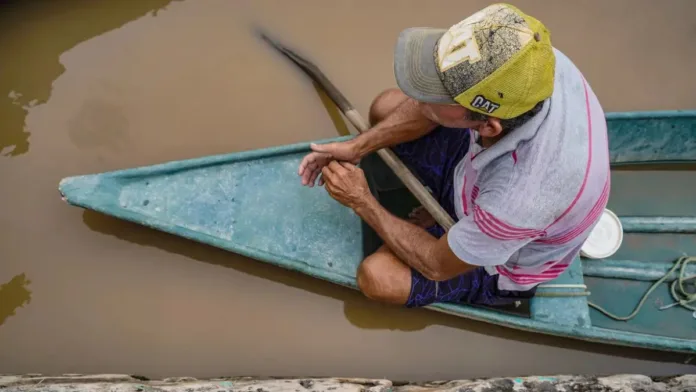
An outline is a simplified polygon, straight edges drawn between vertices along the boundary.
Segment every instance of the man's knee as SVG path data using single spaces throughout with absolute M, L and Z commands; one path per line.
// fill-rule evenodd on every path
M 357 272 L 357 283 L 358 287 L 363 294 L 373 300 L 395 304 L 405 304 L 410 293 L 410 269 L 403 264 L 395 266 L 393 261 L 386 259 L 386 258 L 395 256 L 382 252 L 377 252 L 363 261 L 360 265 Z
M 370 124 L 374 125 L 381 121 L 399 105 L 408 98 L 401 90 L 394 88 L 390 88 L 379 94 L 373 101 L 370 107 L 369 116 Z

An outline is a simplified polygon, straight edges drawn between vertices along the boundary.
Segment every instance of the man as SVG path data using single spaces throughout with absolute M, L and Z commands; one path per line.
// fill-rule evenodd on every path
M 347 142 L 311 146 L 313 150 L 301 163 L 298 171 L 304 185 L 313 186 L 317 179 L 334 199 L 351 208 L 380 235 L 385 244 L 362 262 L 356 274 L 359 290 L 372 299 L 413 307 L 442 302 L 500 305 L 533 296 L 537 285 L 560 275 L 576 256 L 607 204 L 610 184 L 608 149 L 605 116 L 595 95 L 575 65 L 551 45 L 549 33 L 541 22 L 507 4 L 495 4 L 478 12 L 447 30 L 412 28 L 401 32 L 395 50 L 395 75 L 400 90 L 387 90 L 375 99 L 370 110 L 372 129 Z M 457 223 L 446 234 L 423 209 L 414 212 L 409 221 L 397 218 L 385 210 L 370 193 L 362 170 L 354 166 L 366 155 L 384 147 L 390 147 L 432 191 L 434 196 Z

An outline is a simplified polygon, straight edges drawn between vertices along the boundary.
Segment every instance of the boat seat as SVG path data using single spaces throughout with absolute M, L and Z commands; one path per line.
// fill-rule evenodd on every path
M 530 300 L 530 310 L 531 316 L 534 320 L 574 327 L 582 327 L 589 328 L 591 323 L 587 301 L 587 295 L 583 294 L 588 290 L 584 286 L 581 258 L 577 256 L 567 270 L 557 278 L 547 283 L 538 286 L 537 295 Z M 569 288 L 567 285 L 578 286 Z

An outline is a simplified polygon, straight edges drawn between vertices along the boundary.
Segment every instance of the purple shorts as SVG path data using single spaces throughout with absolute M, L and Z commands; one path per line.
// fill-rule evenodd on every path
M 434 197 L 447 212 L 457 221 L 454 205 L 453 177 L 456 166 L 467 153 L 470 142 L 470 132 L 466 129 L 448 128 L 440 126 L 422 138 L 392 147 L 393 151 L 432 193 Z M 528 291 L 510 291 L 498 289 L 498 275 L 489 275 L 482 266 L 446 281 L 436 282 L 428 279 L 411 267 L 412 280 L 411 290 L 406 307 L 421 307 L 436 302 L 453 302 L 486 305 L 490 306 L 507 305 L 523 298 L 531 298 L 535 292 L 535 288 Z M 437 224 L 426 230 L 439 239 L 445 232 L 441 226 Z

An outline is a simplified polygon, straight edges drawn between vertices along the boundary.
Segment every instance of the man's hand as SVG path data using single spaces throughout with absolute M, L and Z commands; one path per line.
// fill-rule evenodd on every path
M 325 187 L 330 196 L 345 206 L 350 208 L 374 229 L 393 253 L 404 263 L 417 270 L 429 279 L 439 281 L 444 281 L 477 267 L 465 262 L 457 257 L 450 248 L 446 234 L 438 240 L 425 230 L 395 216 L 382 207 L 370 192 L 363 170 L 348 162 L 332 161 L 322 169 L 322 176 L 325 182 Z M 412 213 L 411 218 L 417 220 L 426 225 L 430 214 L 424 209 L 417 210 Z
M 313 152 L 307 155 L 302 161 L 299 167 L 298 173 L 302 178 L 302 184 L 312 187 L 314 186 L 317 178 L 322 172 L 322 169 L 328 165 L 331 161 L 335 160 L 351 162 L 357 164 L 361 158 L 358 152 L 357 146 L 351 141 L 347 141 L 320 145 L 314 144 L 310 146 Z M 325 179 L 322 177 L 319 181 L 319 185 L 323 185 Z
M 353 209 L 366 204 L 373 198 L 366 180 L 363 170 L 347 162 L 332 161 L 322 169 L 322 176 L 324 180 L 325 187 L 330 196 L 342 204 Z
M 436 224 L 437 223 L 428 210 L 421 206 L 411 211 L 408 216 L 408 221 L 422 228 L 426 229 Z

